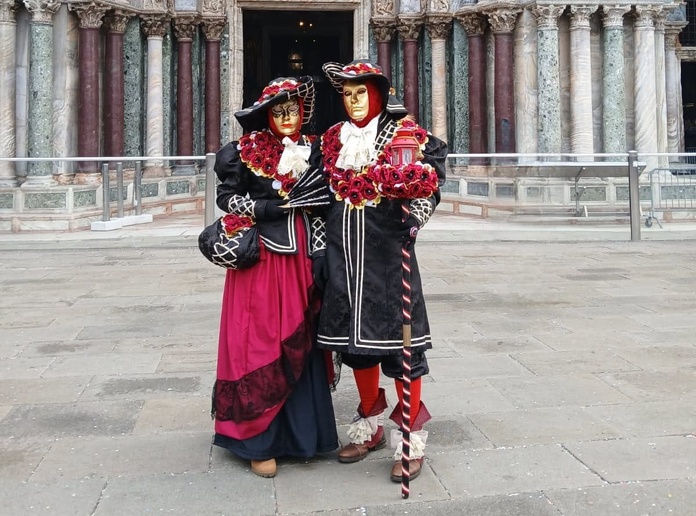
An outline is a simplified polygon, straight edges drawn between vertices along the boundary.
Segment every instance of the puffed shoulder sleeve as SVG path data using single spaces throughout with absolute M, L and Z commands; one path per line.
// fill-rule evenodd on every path
M 438 177 L 438 181 L 440 186 L 444 185 L 446 177 L 446 161 L 448 153 L 448 148 L 445 142 L 429 133 L 428 134 L 428 139 L 423 153 L 424 155 L 423 161 L 434 167 Z
M 249 176 L 245 166 L 241 161 L 238 146 L 238 142 L 234 141 L 224 146 L 217 152 L 214 170 L 220 182 L 217 187 L 217 194 L 216 203 L 224 212 L 253 216 L 253 202 L 247 197 Z

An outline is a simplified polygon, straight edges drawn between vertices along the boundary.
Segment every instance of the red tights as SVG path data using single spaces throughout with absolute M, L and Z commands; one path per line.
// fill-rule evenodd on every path
M 354 369 L 353 372 L 356 382 L 361 402 L 361 407 L 365 413 L 369 413 L 379 395 L 379 383 L 380 375 L 379 364 L 367 369 Z M 411 406 L 411 417 L 415 419 L 418 414 L 420 408 L 421 390 L 422 383 L 420 378 L 411 381 L 411 394 L 410 398 Z M 396 391 L 399 402 L 403 402 L 403 381 L 399 379 L 395 379 L 395 383 Z

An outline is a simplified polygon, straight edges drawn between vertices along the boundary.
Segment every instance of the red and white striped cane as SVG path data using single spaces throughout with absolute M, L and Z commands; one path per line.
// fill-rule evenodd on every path
M 410 433 L 411 429 L 410 412 L 411 376 L 411 257 L 409 247 L 410 243 L 406 242 L 402 247 L 402 281 L 403 345 L 402 374 L 403 391 L 402 402 L 402 476 L 401 486 L 402 498 L 407 499 L 409 495 L 410 467 Z M 402 202 L 402 221 L 406 221 L 410 215 L 409 200 Z

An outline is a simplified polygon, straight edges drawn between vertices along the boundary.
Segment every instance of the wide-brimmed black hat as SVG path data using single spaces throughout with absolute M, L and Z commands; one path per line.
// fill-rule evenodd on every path
M 343 93 L 343 83 L 348 80 L 355 81 L 365 81 L 369 79 L 373 79 L 379 88 L 385 103 L 384 108 L 390 113 L 395 115 L 404 116 L 408 113 L 405 107 L 395 96 L 389 80 L 384 74 L 381 67 L 367 60 L 359 59 L 345 65 L 334 62 L 325 63 L 322 67 L 325 74 L 333 86 L 339 93 Z
M 303 125 L 308 123 L 313 113 L 315 98 L 315 92 L 313 80 L 310 76 L 296 77 L 280 77 L 273 80 L 266 86 L 258 100 L 251 106 L 238 111 L 234 115 L 246 133 L 247 132 L 268 128 L 268 121 L 267 110 L 274 105 L 285 102 L 291 99 L 300 98 L 303 104 Z

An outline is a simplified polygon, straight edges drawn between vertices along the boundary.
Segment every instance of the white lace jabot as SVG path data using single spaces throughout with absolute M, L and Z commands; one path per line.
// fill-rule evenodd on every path
M 282 141 L 284 148 L 278 166 L 278 173 L 285 176 L 293 171 L 295 176 L 299 176 L 307 169 L 311 148 L 306 145 L 299 145 L 288 137 L 284 137 Z
M 340 139 L 342 146 L 336 164 L 337 168 L 346 169 L 359 170 L 364 166 L 370 163 L 375 158 L 376 154 L 374 146 L 378 127 L 379 117 L 375 116 L 364 128 L 357 127 L 351 122 L 344 122 L 341 128 Z

